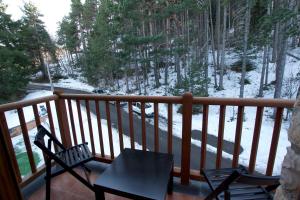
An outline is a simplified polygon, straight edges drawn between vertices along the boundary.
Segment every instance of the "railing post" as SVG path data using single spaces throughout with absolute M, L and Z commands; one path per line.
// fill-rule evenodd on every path
M 23 198 L 18 184 L 17 179 L 13 165 L 11 158 L 9 154 L 9 150 L 4 137 L 5 137 L 0 128 L 0 180 L 1 184 L 0 191 L 0 199 L 18 199 L 22 200 Z
M 183 96 L 182 105 L 183 103 L 182 114 L 182 144 L 181 165 L 181 184 L 187 185 L 189 184 L 190 170 L 190 161 L 191 141 L 191 135 L 192 115 L 192 109 L 193 97 L 191 93 L 185 93 Z
M 68 120 L 66 107 L 65 100 L 59 97 L 64 92 L 60 91 L 54 91 L 54 94 L 58 96 L 59 98 L 56 100 L 55 101 L 57 116 L 59 126 L 60 130 L 61 138 L 63 145 L 68 148 L 69 147 L 73 146 L 72 145 L 69 128 L 69 124 Z
M 12 166 L 14 170 L 14 172 L 16 176 L 18 183 L 22 182 L 21 174 L 20 173 L 19 168 L 16 157 L 13 146 L 10 136 L 10 135 L 7 123 L 4 112 L 0 112 L 0 131 L 3 138 L 6 142 L 7 149 L 10 157 L 10 159 L 12 162 Z

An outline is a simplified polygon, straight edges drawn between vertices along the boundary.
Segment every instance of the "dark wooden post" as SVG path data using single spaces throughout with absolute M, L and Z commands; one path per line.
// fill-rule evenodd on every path
M 190 170 L 190 160 L 191 140 L 191 135 L 192 115 L 192 109 L 193 97 L 191 93 L 186 93 L 183 95 L 183 99 L 182 104 L 183 104 L 182 113 L 182 144 L 181 165 L 181 184 L 187 185 L 189 184 Z
M 0 112 L 0 125 L 1 137 L 2 135 L 4 140 L 5 138 L 6 143 L 6 147 L 10 156 L 10 160 L 11 160 L 14 171 L 14 172 L 16 175 L 18 183 L 21 183 L 22 181 L 21 175 L 19 169 L 16 157 L 13 146 L 10 136 L 10 135 L 7 123 L 4 112 Z
M 1 182 L 0 191 L 0 199 L 12 199 L 19 200 L 23 199 L 17 180 L 17 178 L 13 167 L 12 160 L 12 159 L 9 154 L 8 146 L 5 141 L 4 134 L 3 135 L 1 128 L 0 131 L 0 184 Z
M 61 91 L 54 91 L 54 94 L 58 96 L 59 98 L 56 100 L 55 101 L 57 116 L 60 130 L 61 138 L 63 145 L 68 148 L 69 147 L 73 146 L 72 145 L 69 128 L 69 124 L 68 120 L 66 107 L 65 100 L 61 98 L 60 99 L 60 94 L 64 93 Z

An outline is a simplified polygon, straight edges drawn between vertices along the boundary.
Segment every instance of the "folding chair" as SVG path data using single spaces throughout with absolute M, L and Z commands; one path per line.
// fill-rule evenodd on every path
M 93 185 L 90 183 L 87 172 L 91 171 L 83 164 L 90 161 L 94 159 L 86 143 L 77 145 L 67 149 L 46 129 L 41 125 L 37 126 L 38 132 L 36 135 L 34 143 L 36 145 L 41 149 L 44 155 L 46 164 L 46 177 L 45 175 L 46 183 L 46 200 L 50 200 L 50 190 L 51 178 L 59 175 L 67 171 L 81 182 L 90 189 L 93 190 Z M 72 169 L 78 166 L 83 167 L 87 180 L 86 180 Z M 53 160 L 63 168 L 53 173 L 51 171 L 51 160 Z M 51 151 L 52 143 L 57 146 L 59 150 L 56 153 Z M 46 140 L 45 136 L 48 136 L 47 147 L 45 144 L 45 140 Z
M 269 199 L 274 199 L 270 192 L 274 190 L 279 186 L 279 176 L 268 176 L 250 175 L 245 167 L 241 166 L 237 168 L 211 169 L 207 170 L 201 170 L 201 171 L 209 185 L 212 191 L 204 200 L 219 199 L 229 200 L 232 199 L 243 200 Z

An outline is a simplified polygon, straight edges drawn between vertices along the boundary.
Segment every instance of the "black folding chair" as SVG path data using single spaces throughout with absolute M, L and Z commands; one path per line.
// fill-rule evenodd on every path
M 46 129 L 41 125 L 37 126 L 38 131 L 34 143 L 41 149 L 44 155 L 46 164 L 46 177 L 45 175 L 46 183 L 46 200 L 50 200 L 50 190 L 51 178 L 59 175 L 67 171 L 81 182 L 90 189 L 93 190 L 93 185 L 90 183 L 87 172 L 91 171 L 83 164 L 90 161 L 94 159 L 86 143 L 77 145 L 67 149 Z M 73 170 L 73 168 L 77 167 L 80 166 L 84 169 L 87 180 L 86 180 Z M 63 168 L 53 173 L 51 171 L 51 160 L 53 160 Z M 51 148 L 52 144 L 56 145 L 59 150 L 56 152 L 52 152 Z M 46 140 L 45 136 L 48 136 L 47 147 L 45 144 L 45 140 Z
M 204 200 L 219 199 L 229 200 L 231 199 L 242 200 L 246 200 L 254 199 L 252 200 L 261 199 L 274 199 L 270 192 L 274 190 L 279 186 L 279 176 L 262 176 L 250 175 L 245 167 L 241 166 L 237 168 L 214 169 L 206 170 L 201 170 L 209 186 L 212 191 Z

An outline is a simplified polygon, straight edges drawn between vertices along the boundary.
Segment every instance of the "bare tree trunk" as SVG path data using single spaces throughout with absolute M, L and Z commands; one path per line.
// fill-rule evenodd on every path
M 178 53 L 176 53 L 175 58 L 175 64 L 177 79 L 177 84 L 180 85 L 182 84 L 181 69 L 180 65 L 180 61 Z
M 292 45 L 291 43 L 292 48 L 296 48 L 297 44 L 297 40 L 299 36 L 297 35 L 298 36 L 294 36 L 292 39 Z M 299 0 L 295 0 L 295 4 L 294 11 L 296 13 L 298 13 L 300 2 Z M 297 18 L 292 19 L 294 20 L 294 23 L 297 23 Z
M 205 32 L 205 62 L 204 61 L 205 69 L 205 91 L 207 97 L 208 95 L 208 64 L 209 48 L 209 22 L 208 11 L 205 11 L 204 16 Z
M 250 9 L 249 0 L 247 0 L 246 7 L 245 24 L 244 41 L 243 58 L 242 68 L 241 81 L 240 93 L 239 97 L 242 98 L 244 97 L 244 87 L 245 83 L 246 69 L 247 53 L 248 47 L 248 37 L 249 33 L 250 19 L 251 15 L 250 14 Z
M 213 58 L 214 74 L 214 87 L 216 88 L 218 87 L 217 78 L 217 65 L 215 55 L 214 37 L 214 32 L 213 25 L 212 14 L 211 1 L 209 0 L 209 4 L 210 16 L 210 21 L 211 27 L 210 25 L 211 38 L 211 42 L 212 52 Z
M 215 30 L 216 36 L 216 41 L 217 57 L 217 68 L 219 71 L 220 67 L 220 11 L 221 13 L 220 4 L 220 0 L 216 0 L 216 26 Z
M 263 97 L 263 90 L 265 75 L 266 68 L 267 62 L 268 51 L 268 47 L 266 46 L 264 46 L 263 62 L 262 70 L 261 74 L 260 85 L 259 90 L 258 97 Z
M 272 58 L 271 62 L 274 63 L 276 62 L 278 51 L 278 37 L 279 27 L 279 23 L 276 23 L 274 32 L 273 41 L 273 45 Z
M 47 77 L 47 70 L 43 56 L 41 52 L 39 50 L 38 53 L 40 64 L 40 68 L 42 72 L 43 76 L 43 79 L 47 79 L 48 75 Z
M 128 69 L 126 69 L 125 76 L 126 89 L 126 93 L 129 93 L 130 89 L 129 91 L 129 86 L 128 73 Z
M 223 90 L 224 88 L 223 84 L 223 80 L 225 64 L 225 54 L 226 38 L 226 29 L 227 19 L 226 21 L 227 17 L 227 7 L 224 3 L 224 7 L 223 24 L 222 41 L 222 47 L 221 62 L 220 67 L 219 84 L 219 90 Z
M 146 86 L 150 85 L 149 84 L 148 79 L 148 72 L 147 67 L 148 67 L 146 62 L 143 62 L 143 73 L 144 89 L 144 94 L 147 94 Z M 147 47 L 146 45 L 141 53 L 140 51 L 140 55 L 143 55 L 144 59 L 144 60 L 148 60 L 147 48 L 145 47 Z M 145 23 L 143 20 L 142 25 L 142 32 L 144 38 L 146 36 L 145 29 Z
M 284 74 L 285 66 L 286 62 L 286 58 L 288 41 L 288 37 L 286 31 L 289 22 L 281 22 L 278 26 L 278 49 L 276 63 L 276 80 L 274 98 L 281 98 L 282 86 Z M 278 1 L 276 6 L 283 8 L 289 9 L 293 9 L 293 6 L 292 8 L 294 2 L 292 1 L 287 2 L 283 0 L 279 1 Z
M 169 36 L 170 22 L 168 17 L 166 20 L 165 30 L 166 36 L 167 49 L 168 47 L 167 51 L 168 49 L 170 52 Z M 169 56 L 167 56 L 166 62 L 164 68 L 165 66 L 165 80 L 164 84 L 167 85 L 168 85 L 168 67 L 170 63 L 169 58 Z
M 268 44 L 265 45 L 264 54 L 263 63 L 265 60 L 265 70 L 264 74 L 265 74 L 264 86 L 267 87 L 268 83 L 269 71 L 270 55 L 270 45 Z M 267 15 L 271 16 L 271 6 L 272 6 L 270 2 L 268 5 L 267 11 Z M 265 51 L 266 50 L 266 53 Z M 263 88 L 262 89 L 263 91 Z
M 282 35 L 285 33 L 280 33 L 279 46 L 276 63 L 276 80 L 275 89 L 274 98 L 280 98 L 281 96 L 283 79 L 285 66 L 286 60 L 287 42 L 287 38 L 286 38 Z
M 158 63 L 157 58 L 155 55 L 154 70 L 155 82 L 155 86 L 157 89 L 160 85 L 159 78 L 160 75 L 159 74 Z M 154 25 L 153 20 L 150 20 L 149 23 L 150 36 L 152 37 L 154 34 Z M 151 18 L 152 12 L 150 9 L 148 14 Z M 156 49 L 155 44 L 152 44 L 153 48 L 154 46 L 154 51 L 156 51 Z
M 135 57 L 135 70 L 136 84 L 136 88 L 139 92 L 140 95 L 141 93 L 140 81 L 139 76 L 139 68 L 137 58 L 137 52 L 136 50 Z
M 155 87 L 158 88 L 160 85 L 160 81 L 159 83 L 160 76 L 159 63 L 157 58 L 155 55 L 154 70 L 155 83 Z

